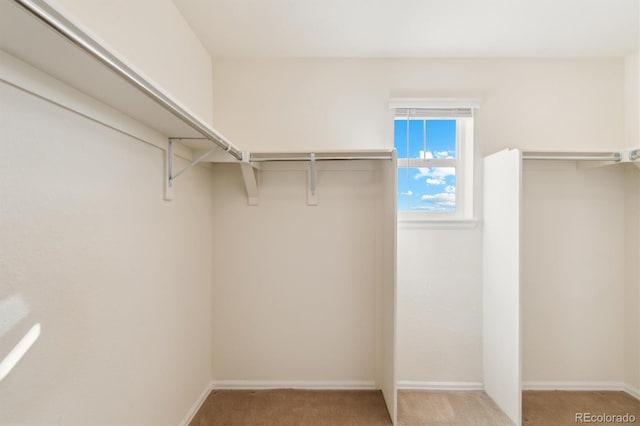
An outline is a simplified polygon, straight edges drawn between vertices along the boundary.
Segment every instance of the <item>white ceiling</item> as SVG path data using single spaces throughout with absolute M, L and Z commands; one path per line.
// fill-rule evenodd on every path
M 175 4 L 214 57 L 620 57 L 638 49 L 639 0 L 174 0 Z

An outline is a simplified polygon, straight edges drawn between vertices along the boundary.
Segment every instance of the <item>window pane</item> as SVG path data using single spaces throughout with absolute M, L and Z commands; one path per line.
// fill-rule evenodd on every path
M 455 158 L 456 154 L 456 120 L 427 120 L 426 123 L 427 147 L 427 151 L 431 153 L 432 158 Z
M 409 120 L 409 131 L 410 139 L 409 158 L 423 158 L 422 156 L 424 151 L 424 120 Z
M 456 183 L 454 167 L 435 167 L 431 168 L 398 168 L 398 211 L 415 211 L 439 213 L 454 213 L 456 210 L 455 199 Z
M 425 120 L 394 120 L 394 145 L 397 151 L 398 158 L 434 158 L 429 154 L 425 154 L 424 150 Z M 407 141 L 407 129 L 409 132 L 409 141 Z M 409 143 L 409 149 L 407 153 L 407 143 Z
M 397 158 L 406 158 L 407 154 L 406 143 L 407 127 L 406 120 L 394 120 L 394 145 L 397 151 Z

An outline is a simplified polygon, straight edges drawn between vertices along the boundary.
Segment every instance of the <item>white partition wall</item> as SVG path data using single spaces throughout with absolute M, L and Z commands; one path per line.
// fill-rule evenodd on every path
M 521 354 L 520 331 L 520 223 L 521 191 L 521 156 L 519 150 L 505 150 L 486 157 L 484 161 L 484 212 L 483 273 L 483 370 L 485 391 L 509 417 L 517 425 L 521 425 Z
M 396 223 L 397 171 L 396 156 L 394 151 L 393 161 L 381 163 L 380 168 L 380 206 L 379 221 L 381 228 L 380 233 L 381 237 L 378 246 L 380 265 L 379 264 L 380 274 L 377 305 L 379 310 L 377 317 L 379 324 L 378 336 L 381 341 L 378 348 L 376 379 L 377 385 L 381 389 L 391 418 L 394 425 L 397 421 L 397 408 L 396 345 Z

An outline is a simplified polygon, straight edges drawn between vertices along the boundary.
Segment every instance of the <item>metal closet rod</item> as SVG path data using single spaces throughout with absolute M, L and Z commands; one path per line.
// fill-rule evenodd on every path
M 391 154 L 385 155 L 377 155 L 373 156 L 359 155 L 329 156 L 318 156 L 318 153 L 312 158 L 312 154 L 300 156 L 285 156 L 279 157 L 275 156 L 263 157 L 256 157 L 252 154 L 250 158 L 250 162 L 265 162 L 288 161 L 313 161 L 329 161 L 352 160 L 391 160 L 392 158 Z
M 153 86 L 129 67 L 106 50 L 72 23 L 45 3 L 39 0 L 13 0 L 19 5 L 77 46 L 98 60 L 131 84 L 190 127 L 220 147 L 238 160 L 242 159 L 241 151 L 234 146 L 221 135 L 196 118 Z
M 619 152 L 611 153 L 586 153 L 579 152 L 573 153 L 531 153 L 523 152 L 522 159 L 525 160 L 549 160 L 572 161 L 608 161 L 619 162 L 623 159 Z
M 173 115 L 197 132 L 237 159 L 243 161 L 243 152 L 233 145 L 224 137 L 192 115 L 160 91 L 141 76 L 105 49 L 89 36 L 50 6 L 41 0 L 14 0 L 14 2 L 23 8 L 62 36 L 109 68 L 119 76 L 131 84 Z M 389 154 L 370 153 L 372 155 L 364 155 L 352 154 L 324 156 L 315 154 L 314 161 L 345 160 L 389 160 L 393 157 Z M 262 157 L 249 154 L 250 161 L 255 162 L 282 161 L 312 161 L 312 154 L 298 156 L 296 152 L 288 156 L 269 155 Z M 192 163 L 187 169 L 198 163 L 205 156 L 202 156 Z M 200 139 L 175 137 L 170 139 L 176 140 L 185 139 Z M 173 178 L 186 171 L 186 169 L 176 174 Z

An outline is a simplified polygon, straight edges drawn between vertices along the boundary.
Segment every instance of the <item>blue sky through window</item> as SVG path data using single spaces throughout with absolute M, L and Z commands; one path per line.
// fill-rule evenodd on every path
M 456 179 L 454 167 L 411 167 L 398 169 L 398 211 L 420 211 L 438 213 L 453 213 L 456 209 L 455 201 Z M 398 152 L 398 158 L 435 159 L 456 158 L 456 120 L 409 120 L 409 156 L 407 156 L 407 120 L 395 120 L 395 145 Z M 425 130 L 426 132 L 426 151 L 425 148 Z

